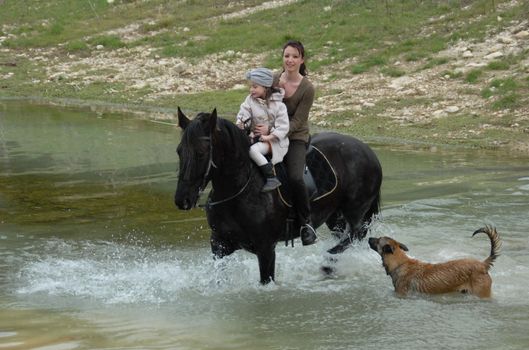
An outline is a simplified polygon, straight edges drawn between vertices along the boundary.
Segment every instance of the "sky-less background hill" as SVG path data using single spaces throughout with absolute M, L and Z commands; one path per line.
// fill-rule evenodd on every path
M 317 96 L 311 117 L 312 125 L 344 131 L 372 141 L 411 142 L 428 145 L 453 144 L 529 152 L 529 0 L 313 0 L 240 1 L 184 0 L 0 0 L 0 98 L 29 97 L 43 102 L 86 105 L 100 109 L 104 113 L 113 109 L 128 109 L 150 118 L 170 118 L 177 105 L 191 114 L 216 107 L 222 116 L 233 118 L 247 91 L 243 74 L 250 68 L 262 65 L 279 70 L 281 63 L 281 46 L 289 39 L 299 39 L 306 45 L 310 77 L 317 88 Z

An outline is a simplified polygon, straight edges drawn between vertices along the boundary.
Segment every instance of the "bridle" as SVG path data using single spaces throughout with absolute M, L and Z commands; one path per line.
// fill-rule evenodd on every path
M 209 136 L 204 136 L 198 137 L 198 139 L 208 141 L 209 143 L 209 150 L 208 163 L 206 171 L 203 178 L 201 186 L 200 186 L 198 191 L 203 192 L 210 180 L 210 174 L 213 168 L 217 170 L 217 166 L 213 160 L 213 144 L 211 135 Z M 237 192 L 235 194 L 221 200 L 216 201 L 212 202 L 209 197 L 206 203 L 207 204 L 199 205 L 199 207 L 211 208 L 210 207 L 227 202 L 237 197 L 243 193 L 248 186 L 250 182 L 252 173 L 250 172 L 247 180 L 243 187 Z
M 199 188 L 200 192 L 203 192 L 209 181 L 210 173 L 211 169 L 213 168 L 217 168 L 217 167 L 213 160 L 213 144 L 211 140 L 211 136 L 200 136 L 202 137 L 198 137 L 198 139 L 203 140 L 205 140 L 209 142 L 209 156 L 207 168 L 203 178 L 202 183 Z

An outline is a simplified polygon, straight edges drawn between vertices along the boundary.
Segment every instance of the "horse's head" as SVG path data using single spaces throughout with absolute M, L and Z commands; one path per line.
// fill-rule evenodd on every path
M 188 210 L 194 207 L 197 203 L 200 191 L 203 190 L 209 180 L 212 163 L 212 138 L 216 128 L 217 122 L 217 113 L 215 108 L 212 113 L 200 113 L 192 120 L 186 117 L 182 111 L 178 107 L 178 124 L 182 128 L 183 132 L 180 143 L 177 148 L 179 160 L 179 167 L 178 182 L 175 197 L 175 204 L 179 209 Z

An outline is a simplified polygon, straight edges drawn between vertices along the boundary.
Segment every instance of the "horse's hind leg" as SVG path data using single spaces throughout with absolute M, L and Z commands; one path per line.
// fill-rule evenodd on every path
M 370 226 L 368 226 L 372 219 L 373 215 L 378 214 L 379 196 L 372 198 L 368 205 L 352 201 L 342 206 L 342 212 L 346 222 L 348 222 L 346 236 L 342 238 L 336 246 L 327 251 L 331 254 L 336 254 L 341 253 L 347 249 L 355 240 L 362 240 L 367 234 Z
M 326 251 L 329 253 L 332 254 L 338 254 L 343 252 L 344 251 L 352 244 L 353 240 L 349 232 L 345 237 L 340 240 L 339 243 L 332 248 Z
M 347 249 L 352 244 L 354 240 L 349 225 L 347 225 L 347 231 L 344 237 L 342 237 L 338 244 L 326 251 L 329 253 L 333 255 L 341 253 Z M 334 275 L 336 270 L 334 266 L 335 266 L 337 262 L 337 258 L 333 256 L 327 256 L 327 261 L 325 265 L 321 267 L 321 270 L 325 275 L 330 277 Z
M 338 238 L 342 237 L 344 232 L 346 232 L 347 228 L 347 223 L 341 211 L 336 211 L 329 217 L 325 223 L 335 237 Z
M 354 241 L 358 241 L 364 238 L 368 231 L 368 225 L 367 227 L 368 222 L 361 222 L 355 229 L 351 229 L 349 224 L 349 228 L 345 236 L 341 239 L 337 245 L 327 251 L 328 253 L 333 254 L 337 254 L 341 253 L 347 249 Z
M 351 216 L 347 218 L 348 225 L 347 223 L 345 233 L 342 237 L 337 245 L 327 251 L 332 254 L 337 254 L 341 253 L 347 249 L 355 240 L 360 240 L 365 237 L 368 231 L 367 222 L 361 217 Z M 350 224 L 355 222 L 355 225 Z

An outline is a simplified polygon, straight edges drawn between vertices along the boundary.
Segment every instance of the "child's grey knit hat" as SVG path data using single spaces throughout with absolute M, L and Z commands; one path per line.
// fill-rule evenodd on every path
M 266 87 L 271 87 L 273 83 L 273 74 L 271 70 L 266 68 L 257 68 L 250 71 L 246 73 L 246 78 L 259 85 Z

